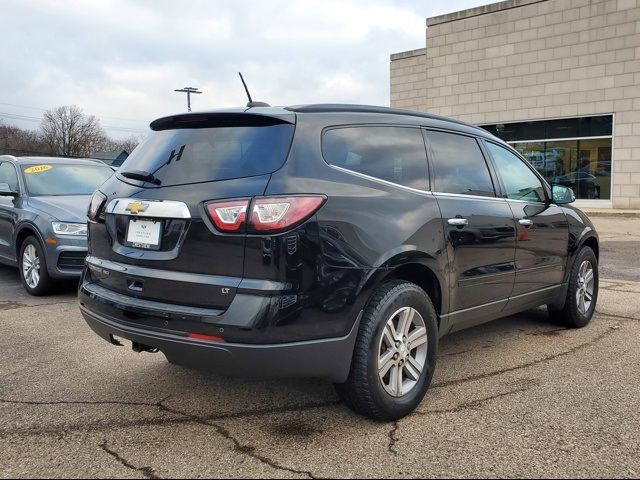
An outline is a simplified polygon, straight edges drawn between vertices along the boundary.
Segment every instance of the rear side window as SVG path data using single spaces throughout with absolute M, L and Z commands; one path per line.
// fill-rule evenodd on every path
M 324 133 L 322 146 L 324 157 L 329 164 L 407 187 L 423 190 L 428 190 L 428 169 L 424 140 L 420 129 L 415 128 L 366 126 L 331 129 Z
M 495 191 L 487 165 L 481 150 L 476 140 L 472 137 L 444 132 L 428 131 L 427 135 L 433 153 L 432 166 L 433 191 L 445 193 L 495 197 Z
M 159 181 L 161 186 L 168 186 L 233 179 L 273 173 L 284 164 L 293 138 L 294 126 L 286 122 L 269 125 L 233 126 L 202 128 L 184 128 L 155 131 L 138 147 L 134 151 L 120 168 L 121 172 L 141 171 L 150 173 Z

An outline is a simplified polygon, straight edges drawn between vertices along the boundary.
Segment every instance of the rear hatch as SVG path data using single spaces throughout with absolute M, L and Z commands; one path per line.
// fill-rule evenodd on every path
M 211 201 L 232 198 L 247 198 L 263 195 L 272 173 L 280 168 L 286 160 L 293 137 L 295 116 L 287 112 L 277 115 L 236 112 L 206 114 L 188 114 L 165 118 L 152 123 L 153 132 L 131 155 L 113 178 L 100 189 L 105 196 L 102 212 L 90 225 L 89 252 L 88 260 L 90 280 L 101 288 L 146 301 L 153 301 L 218 310 L 227 310 L 243 277 L 245 249 L 245 236 L 220 233 L 207 215 L 205 205 Z

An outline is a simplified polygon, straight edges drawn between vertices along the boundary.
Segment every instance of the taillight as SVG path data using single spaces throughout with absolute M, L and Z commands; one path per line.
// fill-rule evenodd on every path
M 250 200 L 247 199 L 243 200 L 232 200 L 209 203 L 205 207 L 210 218 L 217 229 L 223 232 L 238 232 L 244 227 L 247 211 L 249 206 Z
M 305 221 L 319 209 L 327 198 L 323 196 L 292 196 L 290 197 L 278 197 L 258 198 L 253 202 L 250 224 L 250 229 L 260 232 L 269 232 L 273 233 L 286 230 L 294 227 Z
M 271 233 L 278 233 L 292 228 L 302 223 L 314 214 L 327 199 L 323 196 L 290 196 L 288 197 L 258 197 L 253 202 L 248 199 L 217 201 L 206 204 L 205 208 L 209 217 L 219 231 L 227 233 L 240 233 L 245 231 L 245 227 L 249 232 L 258 233 L 266 232 Z M 251 205 L 251 212 L 250 217 L 248 212 Z
M 97 221 L 106 203 L 107 197 L 97 190 L 93 195 L 90 202 L 87 214 L 88 219 L 93 222 Z

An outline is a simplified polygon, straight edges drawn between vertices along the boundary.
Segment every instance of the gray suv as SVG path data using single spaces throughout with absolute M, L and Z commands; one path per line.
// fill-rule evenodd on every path
M 92 193 L 113 174 L 112 170 L 101 162 L 92 160 L 55 158 L 0 156 L 0 263 L 19 267 L 23 284 L 28 293 L 38 296 L 49 293 L 55 279 L 78 279 L 81 275 L 87 250 L 86 214 Z

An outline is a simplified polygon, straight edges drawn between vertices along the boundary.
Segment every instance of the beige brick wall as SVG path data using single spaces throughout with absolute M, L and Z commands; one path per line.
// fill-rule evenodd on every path
M 391 105 L 455 117 L 473 123 L 488 123 L 598 114 L 615 114 L 614 142 L 613 203 L 614 208 L 640 208 L 640 0 L 510 0 L 505 2 L 428 20 L 426 49 L 391 56 Z
M 427 101 L 426 78 L 427 74 L 426 49 L 420 49 L 395 55 L 390 67 L 391 89 L 391 104 L 398 108 L 405 108 L 421 110 L 426 110 Z

